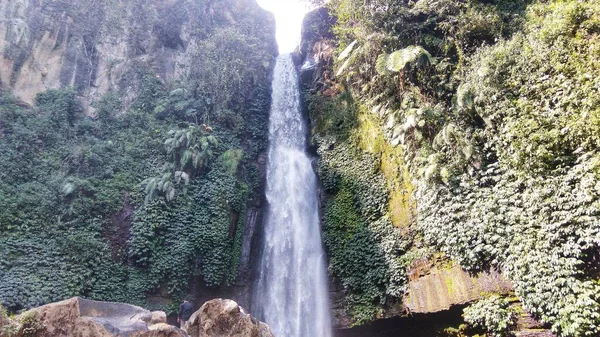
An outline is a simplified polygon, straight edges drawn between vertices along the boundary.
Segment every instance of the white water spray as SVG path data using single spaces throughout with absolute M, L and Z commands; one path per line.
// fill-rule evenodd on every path
M 254 300 L 263 319 L 271 328 L 276 337 L 331 337 L 331 325 L 327 278 L 324 254 L 322 247 L 318 213 L 317 179 L 306 151 L 306 127 L 301 115 L 297 75 L 290 55 L 286 54 L 278 57 L 274 72 L 272 102 L 269 131 L 269 152 L 267 174 L 267 192 L 268 210 L 266 214 L 260 274 Z

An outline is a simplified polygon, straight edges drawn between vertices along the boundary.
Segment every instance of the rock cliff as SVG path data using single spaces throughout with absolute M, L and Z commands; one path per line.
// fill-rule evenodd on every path
M 165 308 L 189 293 L 198 302 L 219 296 L 232 297 L 244 305 L 248 305 L 256 237 L 261 225 L 268 115 L 270 103 L 270 76 L 276 51 L 274 18 L 253 0 L 81 0 L 0 0 L 0 137 L 3 175 L 0 179 L 0 248 L 0 301 L 11 313 L 77 295 L 92 299 L 132 302 L 154 308 Z M 195 159 L 166 151 L 165 142 L 175 133 L 187 134 L 199 143 L 188 143 Z M 163 178 L 159 190 L 147 188 L 153 178 Z M 21 151 L 24 144 L 30 152 Z
M 4 89 L 9 89 L 26 103 L 33 104 L 37 94 L 48 89 L 74 87 L 86 108 L 90 111 L 90 103 L 110 91 L 122 92 L 129 103 L 139 91 L 140 67 L 148 67 L 161 79 L 169 83 L 182 78 L 192 72 L 193 60 L 199 54 L 202 42 L 218 27 L 233 26 L 243 27 L 249 34 L 265 37 L 257 48 L 276 50 L 272 36 L 274 23 L 273 17 L 265 12 L 252 0 L 204 1 L 177 0 L 127 1 L 120 0 L 100 1 L 84 0 L 75 2 L 62 0 L 0 0 L 0 83 Z
M 399 130 L 409 127 L 397 124 L 393 118 L 382 119 L 384 106 L 372 106 L 375 100 L 385 101 L 394 97 L 410 97 L 404 90 L 404 72 L 400 72 L 400 84 L 393 83 L 388 87 L 370 88 L 374 81 L 392 79 L 372 72 L 374 65 L 356 55 L 370 55 L 365 50 L 383 48 L 395 38 L 384 39 L 375 33 L 366 37 L 353 16 L 362 13 L 366 22 L 377 21 L 381 26 L 373 29 L 389 29 L 389 22 L 398 19 L 396 28 L 414 24 L 398 18 L 407 13 L 386 13 L 387 22 L 369 10 L 341 1 L 346 8 L 330 7 L 339 17 L 322 8 L 309 13 L 304 22 L 302 40 L 297 57 L 308 115 L 312 125 L 312 141 L 320 158 L 318 167 L 322 182 L 322 221 L 330 260 L 331 294 L 334 322 L 340 336 L 361 336 L 369 334 L 392 336 L 401 332 L 405 335 L 452 335 L 465 332 L 445 328 L 462 323 L 462 309 L 486 299 L 492 294 L 511 298 L 511 304 L 506 300 L 498 311 L 509 315 L 514 311 L 518 335 L 552 335 L 548 329 L 530 316 L 522 306 L 518 297 L 510 297 L 515 291 L 514 285 L 501 271 L 487 266 L 469 271 L 432 246 L 427 247 L 415 226 L 418 216 L 416 191 L 419 178 L 406 164 L 413 148 L 402 148 L 397 138 Z M 364 45 L 359 48 L 355 42 L 345 40 L 349 34 L 365 40 Z M 370 75 L 363 78 L 356 74 L 362 71 Z M 412 325 L 419 326 L 421 330 L 406 328 Z M 344 19 L 347 27 L 335 22 Z M 371 90 L 374 98 L 363 93 Z

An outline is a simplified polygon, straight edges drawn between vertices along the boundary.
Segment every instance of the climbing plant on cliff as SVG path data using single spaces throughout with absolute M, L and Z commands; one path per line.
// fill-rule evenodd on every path
M 511 331 L 516 327 L 516 312 L 510 306 L 507 300 L 496 295 L 493 295 L 482 299 L 464 309 L 463 317 L 468 324 L 473 327 L 482 329 L 490 335 L 494 337 L 500 337 L 509 336 Z
M 599 222 L 597 213 L 598 149 L 597 107 L 599 70 L 597 62 L 600 8 L 594 1 L 427 1 L 403 2 L 334 0 L 329 7 L 338 20 L 334 29 L 339 47 L 334 69 L 344 69 L 329 80 L 327 97 L 318 97 L 323 103 L 311 107 L 316 134 L 337 134 L 339 142 L 350 141 L 350 146 L 397 163 L 398 171 L 408 173 L 415 186 L 405 188 L 417 204 L 416 217 L 406 219 L 415 247 L 425 244 L 440 249 L 467 269 L 478 271 L 490 268 L 499 268 L 512 280 L 526 308 L 563 336 L 597 335 L 600 328 L 600 305 L 598 279 Z M 390 53 L 415 47 L 426 51 L 432 57 L 420 65 L 396 61 L 401 71 L 390 71 Z M 399 176 L 390 174 L 382 161 L 381 169 L 389 185 L 402 186 L 391 182 Z M 352 114 L 348 123 L 348 101 L 366 111 Z M 332 154 L 339 145 L 324 147 L 324 152 Z M 345 124 L 325 124 L 343 117 Z M 322 165 L 336 162 L 324 155 Z M 367 217 L 358 214 L 355 222 L 367 221 Z M 332 191 L 335 200 L 342 190 Z M 328 118 L 328 111 L 340 111 Z M 381 138 L 364 136 L 379 133 Z
M 123 301 L 146 305 L 148 297 L 155 294 L 175 299 L 194 291 L 201 286 L 213 287 L 230 285 L 236 280 L 247 209 L 260 203 L 261 184 L 259 157 L 266 147 L 270 87 L 268 72 L 271 66 L 273 27 L 265 23 L 266 14 L 257 7 L 241 7 L 228 0 L 210 6 L 223 10 L 209 11 L 207 2 L 195 1 L 185 8 L 203 22 L 190 24 L 190 44 L 200 48 L 189 48 L 186 52 L 199 68 L 188 64 L 177 71 L 179 80 L 167 83 L 160 78 L 161 69 L 132 62 L 126 92 L 110 92 L 92 104 L 95 110 L 85 112 L 79 101 L 77 88 L 46 91 L 38 95 L 35 106 L 29 108 L 3 91 L 0 96 L 0 256 L 0 303 L 13 312 L 77 295 L 100 300 Z M 136 13 L 136 26 L 129 31 L 136 56 L 153 43 L 166 43 L 151 34 L 169 33 L 169 27 L 152 27 L 154 7 L 148 6 Z M 146 199 L 145 186 L 172 196 L 172 183 L 182 192 L 168 202 L 163 198 Z M 218 54 L 217 59 L 203 59 Z

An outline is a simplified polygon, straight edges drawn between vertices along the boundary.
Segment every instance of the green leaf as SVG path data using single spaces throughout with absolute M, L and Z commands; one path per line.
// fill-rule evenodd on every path
M 349 44 L 342 52 L 339 56 L 338 59 L 339 61 L 346 59 L 350 54 L 353 50 L 356 44 L 357 44 L 357 40 L 355 40 Z
M 387 59 L 386 67 L 388 71 L 397 72 L 401 71 L 409 64 L 415 64 L 421 67 L 435 62 L 430 53 L 420 46 L 410 46 L 400 50 L 395 51 L 388 56 Z M 379 56 L 384 57 L 385 53 Z M 378 58 L 378 63 L 380 62 Z
M 389 54 L 384 53 L 379 55 L 376 64 L 376 69 L 377 73 L 381 75 L 385 75 L 388 74 L 387 63 L 388 62 Z

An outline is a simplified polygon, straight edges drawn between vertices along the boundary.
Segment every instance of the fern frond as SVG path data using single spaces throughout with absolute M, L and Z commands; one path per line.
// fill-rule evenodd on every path
M 378 74 L 383 75 L 384 75 L 388 73 L 387 67 L 387 63 L 389 56 L 389 54 L 384 53 L 380 55 L 379 54 L 376 64 L 375 68 Z
M 179 89 L 172 90 L 169 94 L 170 97 L 179 97 L 184 96 L 185 92 L 185 89 L 181 88 L 177 88 Z
M 349 44 L 342 52 L 339 56 L 338 59 L 339 61 L 346 59 L 350 54 L 353 50 L 356 44 L 357 44 L 357 40 L 355 40 Z
M 175 179 L 177 184 L 181 183 L 182 179 L 185 185 L 189 184 L 190 180 L 190 178 L 188 174 L 186 172 L 182 171 L 176 171 L 174 174 Z
M 410 46 L 400 50 L 395 51 L 391 54 L 389 56 L 387 60 L 387 70 L 394 72 L 398 72 L 402 70 L 409 64 L 416 64 L 419 66 L 424 66 L 435 62 L 430 53 L 420 46 Z
M 174 187 L 170 186 L 169 186 L 165 196 L 166 196 L 167 201 L 170 201 L 174 199 L 176 190 L 175 189 Z
M 360 50 L 361 50 L 361 48 L 357 48 L 357 49 L 353 51 L 351 55 L 347 58 L 343 65 L 341 66 L 336 74 L 336 76 L 339 76 L 343 74 L 349 67 L 353 65 L 356 60 Z
M 189 149 L 186 149 L 183 153 L 181 157 L 180 162 L 181 167 L 185 167 L 189 162 L 192 158 L 192 156 L 193 152 Z

